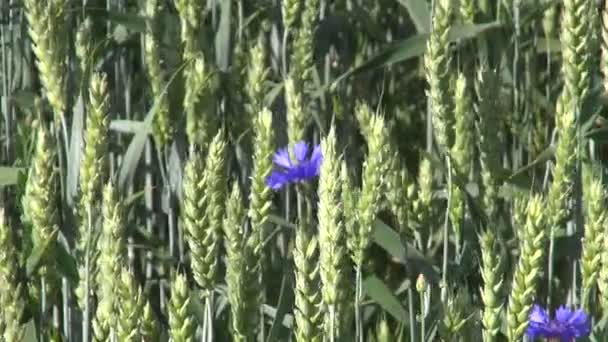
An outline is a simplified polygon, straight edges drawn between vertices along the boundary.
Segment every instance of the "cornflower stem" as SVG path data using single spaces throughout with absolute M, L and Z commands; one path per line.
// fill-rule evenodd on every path
M 425 310 L 426 312 L 425 303 L 425 296 L 424 292 L 420 292 L 419 294 L 420 298 L 420 324 L 421 328 L 420 335 L 420 341 L 423 342 L 425 341 L 426 330 L 425 325 Z
M 449 249 L 449 212 L 451 204 L 452 190 L 452 179 L 451 160 L 449 156 L 446 156 L 446 161 L 448 176 L 447 174 L 447 179 L 448 183 L 447 186 L 448 195 L 447 200 L 447 210 L 445 216 L 443 236 L 443 252 L 442 275 L 441 299 L 444 303 L 447 298 L 447 274 Z

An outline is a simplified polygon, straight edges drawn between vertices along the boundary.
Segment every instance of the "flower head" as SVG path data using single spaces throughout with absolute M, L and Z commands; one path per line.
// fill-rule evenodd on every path
M 278 190 L 287 184 L 305 181 L 309 180 L 319 175 L 320 166 L 323 159 L 321 149 L 319 145 L 315 145 L 311 152 L 309 144 L 305 142 L 297 142 L 293 149 L 293 154 L 295 161 L 291 158 L 288 148 L 282 148 L 278 150 L 274 157 L 273 161 L 279 168 L 273 171 L 267 179 L 267 185 L 274 190 Z
M 572 311 L 562 306 L 556 310 L 554 319 L 550 319 L 548 314 L 540 305 L 534 305 L 529 317 L 529 325 L 527 330 L 527 334 L 530 338 L 543 337 L 550 339 L 558 339 L 563 342 L 570 342 L 577 338 L 587 336 L 591 330 L 591 326 L 590 317 L 582 310 L 578 310 Z

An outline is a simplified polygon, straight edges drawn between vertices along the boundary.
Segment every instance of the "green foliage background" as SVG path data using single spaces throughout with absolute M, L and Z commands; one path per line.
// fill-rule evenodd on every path
M 605 185 L 608 45 L 608 3 L 602 1 L 554 0 L 139 0 L 0 0 L 0 181 L 3 212 L 0 228 L 0 331 L 4 341 L 80 341 L 84 340 L 155 341 L 521 341 L 531 305 L 581 307 L 593 317 L 590 341 L 605 341 L 608 306 L 608 231 Z M 276 149 L 304 140 L 321 146 L 325 157 L 319 178 L 274 192 L 266 184 Z

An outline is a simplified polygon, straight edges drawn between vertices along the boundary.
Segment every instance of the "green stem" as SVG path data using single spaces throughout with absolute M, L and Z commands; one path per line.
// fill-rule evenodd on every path
M 361 265 L 356 265 L 356 282 L 355 305 L 356 337 L 359 342 L 363 342 L 362 320 L 361 313 L 362 291 L 362 284 Z
M 426 312 L 425 305 L 425 300 L 423 291 L 421 291 L 420 294 L 420 323 L 421 327 L 420 336 L 420 340 L 421 342 L 425 342 L 426 333 L 425 324 L 425 310 Z
M 82 326 L 82 337 L 84 342 L 90 341 L 90 336 L 89 325 L 91 316 L 89 295 L 90 291 L 90 255 L 89 253 L 91 245 L 92 218 L 92 214 L 91 205 L 87 203 L 87 210 L 86 208 L 87 216 L 86 230 L 85 232 L 86 236 L 85 251 L 85 273 L 84 298 L 84 308 Z
M 415 341 L 416 332 L 415 317 L 414 313 L 413 294 L 413 290 L 410 285 L 410 287 L 407 291 L 408 299 L 408 308 L 410 332 L 410 339 L 412 342 Z
M 449 213 L 451 204 L 452 188 L 452 180 L 451 161 L 449 156 L 446 156 L 446 160 L 448 176 L 448 181 L 447 188 L 448 192 L 447 203 L 447 210 L 445 216 L 444 228 L 443 235 L 443 252 L 442 275 L 441 298 L 442 302 L 445 302 L 447 295 L 447 275 L 449 248 Z
M 329 306 L 329 310 L 330 322 L 329 321 L 330 336 L 329 338 L 330 342 L 335 342 L 335 329 L 335 304 L 334 306 L 333 304 Z

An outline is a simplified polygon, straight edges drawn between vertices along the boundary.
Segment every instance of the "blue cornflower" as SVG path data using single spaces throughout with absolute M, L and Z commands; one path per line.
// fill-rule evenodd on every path
M 575 340 L 575 338 L 584 337 L 590 333 L 591 327 L 590 317 L 582 310 L 578 310 L 572 311 L 562 306 L 557 309 L 555 313 L 555 319 L 550 319 L 548 314 L 540 305 L 534 305 L 529 317 L 529 323 L 527 331 L 527 335 L 531 338 L 542 337 L 552 340 L 564 342 L 570 342 Z
M 295 162 L 291 159 L 288 148 L 282 148 L 278 150 L 274 157 L 273 162 L 280 168 L 273 171 L 267 178 L 267 185 L 274 190 L 278 190 L 287 184 L 305 181 L 309 180 L 319 175 L 320 166 L 323 159 L 321 149 L 319 145 L 314 146 L 311 153 L 309 144 L 305 142 L 299 142 L 294 145 L 293 151 L 295 158 Z

